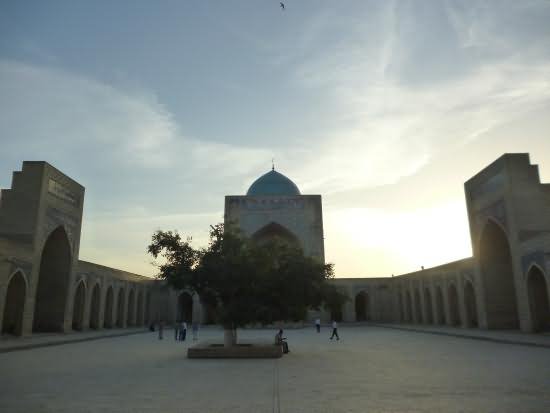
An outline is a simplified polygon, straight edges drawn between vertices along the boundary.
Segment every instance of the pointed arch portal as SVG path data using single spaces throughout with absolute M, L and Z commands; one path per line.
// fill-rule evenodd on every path
M 136 324 L 141 327 L 144 323 L 143 304 L 143 293 L 141 290 L 138 295 L 137 304 L 137 311 Z
M 262 244 L 270 241 L 274 239 L 278 239 L 288 243 L 292 245 L 299 246 L 300 244 L 298 238 L 289 230 L 283 226 L 275 222 L 271 222 L 260 229 L 253 234 L 251 238 L 257 243 Z
M 445 323 L 445 314 L 444 299 L 442 289 L 440 286 L 436 286 L 436 295 L 435 299 L 436 309 L 436 323 L 441 325 Z
M 356 321 L 367 321 L 370 319 L 369 308 L 369 297 L 367 292 L 361 290 L 355 297 L 355 311 Z
M 113 287 L 109 285 L 106 295 L 105 301 L 104 318 L 104 322 L 103 326 L 106 328 L 112 328 L 113 326 L 113 304 L 114 298 Z
M 458 326 L 460 323 L 460 319 L 458 299 L 458 295 L 457 290 L 454 284 L 451 284 L 448 289 L 448 293 L 449 315 L 449 324 L 452 326 Z
M 403 297 L 401 292 L 399 292 L 398 295 L 398 301 L 399 321 L 401 322 L 406 321 L 405 313 L 403 303 Z
M 132 289 L 129 294 L 128 302 L 127 317 L 127 326 L 133 326 L 135 322 L 135 317 L 134 319 L 135 313 L 135 307 L 134 309 L 135 301 L 135 297 L 134 299 L 135 294 L 133 289 Z
M 466 313 L 467 323 L 467 327 L 477 327 L 478 325 L 477 309 L 475 292 L 472 282 L 466 281 L 464 288 L 464 301 Z
M 71 261 L 71 255 L 70 246 L 66 232 L 62 227 L 58 227 L 49 236 L 42 251 L 39 273 L 38 285 L 36 294 L 33 327 L 33 331 L 38 332 L 50 332 L 63 331 L 65 311 L 69 288 Z
M 548 293 L 548 286 L 543 273 L 538 267 L 534 266 L 529 270 L 527 277 L 527 285 L 529 301 L 529 305 L 533 326 L 533 331 L 535 332 L 550 331 L 550 307 Z
M 27 286 L 23 275 L 19 270 L 11 278 L 9 282 L 6 294 L 2 325 L 2 334 L 9 334 L 19 336 L 22 334 L 22 325 Z
M 146 323 L 150 324 L 153 319 L 150 314 L 151 308 L 151 293 L 149 290 L 146 294 L 145 313 L 145 323 Z
M 416 289 L 414 295 L 414 303 L 416 320 L 414 321 L 417 323 L 423 323 L 422 310 L 422 304 L 419 291 L 420 290 Z
M 117 304 L 117 317 L 116 326 L 119 327 L 123 327 L 124 325 L 124 311 L 125 305 L 124 294 L 124 290 L 125 289 L 121 288 L 119 290 Z
M 95 329 L 99 329 L 100 309 L 100 287 L 97 283 L 92 290 L 92 294 L 90 308 L 90 317 L 89 324 L 90 328 Z
M 482 280 L 484 287 L 484 294 L 487 318 L 487 324 L 489 328 L 519 328 L 519 322 L 512 260 L 509 243 L 506 235 L 499 225 L 489 219 L 483 231 L 479 246 L 479 260 Z
M 413 321 L 413 317 L 412 302 L 411 295 L 409 291 L 407 291 L 406 294 L 406 318 L 408 322 L 412 322 Z
M 84 282 L 80 281 L 77 286 L 74 296 L 73 313 L 72 326 L 73 330 L 82 330 L 83 326 L 86 290 Z
M 433 313 L 431 294 L 430 289 L 426 287 L 424 291 L 425 305 L 426 323 L 432 324 L 434 322 Z

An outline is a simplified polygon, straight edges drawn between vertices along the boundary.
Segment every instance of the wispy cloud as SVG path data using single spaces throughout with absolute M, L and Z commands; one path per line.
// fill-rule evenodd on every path
M 244 192 L 246 184 L 271 155 L 267 150 L 201 140 L 186 136 L 168 109 L 158 101 L 154 94 L 143 90 L 125 90 L 79 75 L 59 69 L 3 60 L 0 64 L 0 122 L 2 126 L 2 153 L 0 159 L 18 164 L 23 160 L 47 160 L 87 186 L 86 216 L 83 229 L 82 254 L 85 258 L 116 265 L 116 257 L 126 262 L 125 268 L 146 273 L 151 271 L 144 249 L 153 231 L 160 228 L 177 229 L 190 235 L 195 234 L 199 243 L 205 243 L 208 225 L 223 221 L 223 199 L 230 181 L 236 193 Z M 10 172 L 4 169 L 3 176 L 7 186 Z
M 324 91 L 336 121 L 331 129 L 322 131 L 315 139 L 303 142 L 311 150 L 301 166 L 292 171 L 308 189 L 328 192 L 393 183 L 415 172 L 439 154 L 483 137 L 488 131 L 550 103 L 550 57 L 547 52 L 550 33 L 543 37 L 537 37 L 539 29 L 534 27 L 528 48 L 520 48 L 502 45 L 502 35 L 511 13 L 498 11 L 496 6 L 473 4 L 463 8 L 460 3 L 435 4 L 399 3 L 388 2 L 384 7 L 365 10 L 360 17 L 348 19 L 345 37 L 338 34 L 333 21 L 320 27 L 318 18 L 311 26 L 305 25 L 304 40 L 296 43 L 315 43 L 311 36 L 317 36 L 317 41 L 332 37 L 340 39 L 315 48 L 316 54 L 293 56 L 298 61 L 293 72 L 293 79 L 297 87 Z M 548 11 L 548 6 L 538 2 L 535 7 L 524 11 L 533 15 L 542 9 Z M 530 28 L 526 27 L 521 37 L 528 38 Z M 327 173 L 320 177 L 319 166 Z
M 23 159 L 46 159 L 87 186 L 86 214 L 82 254 L 115 266 L 119 256 L 131 269 L 148 268 L 143 249 L 152 231 L 159 227 L 179 229 L 204 241 L 207 226 L 222 219 L 223 195 L 244 193 L 248 185 L 267 169 L 273 156 L 279 169 L 295 181 L 304 193 L 323 193 L 328 258 L 336 262 L 339 275 L 398 272 L 426 251 L 438 251 L 438 259 L 460 258 L 469 245 L 464 226 L 439 231 L 446 218 L 458 223 L 465 218 L 461 182 L 506 150 L 525 151 L 527 139 L 540 151 L 533 158 L 545 159 L 550 98 L 550 4 L 546 1 L 372 1 L 350 2 L 346 7 L 336 2 L 294 2 L 291 12 L 275 15 L 259 1 L 244 11 L 228 5 L 212 11 L 202 3 L 185 10 L 175 20 L 168 16 L 158 20 L 179 25 L 140 34 L 144 44 L 154 44 L 158 61 L 170 62 L 169 69 L 151 63 L 135 46 L 135 39 L 116 39 L 126 53 L 119 59 L 102 52 L 85 57 L 94 62 L 107 58 L 113 70 L 100 81 L 103 71 L 74 63 L 75 55 L 56 56 L 66 48 L 46 47 L 29 25 L 33 47 L 26 51 L 10 49 L 20 60 L 0 60 L 0 124 L 2 128 L 0 160 L 15 167 Z M 418 230 L 430 235 L 413 258 L 399 251 L 415 241 Z M 134 73 L 131 86 L 117 78 L 117 72 Z M 76 35 L 94 44 L 92 32 L 74 30 Z M 139 28 L 139 12 L 123 24 Z M 51 33 L 57 22 L 54 17 L 46 26 Z M 120 32 L 119 22 L 108 29 L 114 34 Z M 0 178 L 8 185 L 9 169 Z M 360 231 L 368 231 L 368 237 L 356 238 Z M 445 255 L 453 248 L 460 256 Z M 396 269 L 396 257 L 404 264 Z M 407 241 L 393 244 L 394 237 Z M 432 262 L 426 255 L 421 264 Z M 184 67 L 180 76 L 173 70 Z
M 39 155 L 46 159 L 70 156 L 81 157 L 87 149 L 93 149 L 91 153 L 99 153 L 111 163 L 121 163 L 140 167 L 169 169 L 181 163 L 186 163 L 201 170 L 205 168 L 228 166 L 226 173 L 243 173 L 243 169 L 235 165 L 236 154 L 245 159 L 266 155 L 262 150 L 224 144 L 212 143 L 184 136 L 180 127 L 166 107 L 160 103 L 154 94 L 138 90 L 122 90 L 96 80 L 54 68 L 35 66 L 18 62 L 0 60 L 0 122 L 6 137 L 11 137 L 18 147 L 23 141 L 33 156 Z
M 113 162 L 136 164 L 149 167 L 161 167 L 170 159 L 167 146 L 175 141 L 177 129 L 168 111 L 150 96 L 122 93 L 111 86 L 57 69 L 40 67 L 11 61 L 0 61 L 0 121 L 6 134 L 20 149 L 22 141 L 29 155 L 49 158 L 59 153 L 77 157 L 93 147 L 93 153 L 101 153 L 102 157 Z

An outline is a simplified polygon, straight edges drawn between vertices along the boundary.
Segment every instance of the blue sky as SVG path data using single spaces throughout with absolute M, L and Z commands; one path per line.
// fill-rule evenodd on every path
M 0 12 L 0 187 L 10 187 L 11 171 L 19 169 L 22 160 L 46 160 L 87 187 L 80 258 L 141 273 L 154 273 L 144 249 L 154 229 L 177 229 L 204 244 L 208 225 L 222 220 L 224 194 L 243 194 L 254 179 L 269 169 L 274 156 L 278 170 L 293 179 L 304 193 L 323 194 L 327 259 L 336 264 L 337 276 L 386 276 L 469 256 L 470 250 L 462 183 L 504 152 L 530 152 L 547 183 L 550 176 L 550 1 L 286 1 L 286 11 L 280 10 L 278 1 L 203 1 L 40 2 L 2 1 Z

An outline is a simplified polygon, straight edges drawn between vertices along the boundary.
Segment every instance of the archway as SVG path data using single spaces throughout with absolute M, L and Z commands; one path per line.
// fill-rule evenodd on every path
M 22 334 L 22 325 L 27 286 L 23 275 L 19 270 L 11 278 L 9 282 L 6 294 L 2 326 L 2 334 L 9 334 L 19 336 Z
M 178 310 L 176 318 L 177 321 L 182 321 L 191 322 L 193 313 L 193 297 L 188 293 L 184 292 L 179 295 L 178 300 Z
M 135 300 L 134 298 L 135 294 L 133 289 L 132 289 L 129 294 L 128 302 L 127 319 L 127 326 L 133 326 L 135 322 L 135 317 L 134 319 L 135 311 Z
M 343 320 L 343 313 L 341 305 L 340 307 L 336 308 L 332 308 L 330 312 L 331 316 L 331 320 L 335 321 L 340 322 Z
M 99 329 L 100 311 L 100 287 L 97 283 L 92 290 L 92 294 L 90 306 L 90 317 L 89 324 L 90 328 L 95 329 Z
M 419 291 L 420 290 L 416 289 L 414 294 L 415 302 L 415 310 L 416 320 L 414 320 L 418 323 L 423 323 L 422 309 L 421 305 L 422 305 Z
M 454 326 L 458 326 L 460 323 L 460 319 L 458 301 L 458 295 L 456 287 L 452 283 L 448 289 L 449 314 L 449 321 L 450 325 Z
M 150 324 L 152 320 L 151 313 L 150 315 L 151 298 L 151 294 L 149 290 L 146 294 L 145 316 L 145 323 Z
M 436 295 L 435 299 L 436 307 L 436 323 L 441 325 L 446 323 L 445 322 L 445 314 L 444 299 L 442 289 L 439 285 L 436 288 Z
M 468 327 L 477 327 L 478 325 L 477 309 L 475 291 L 473 286 L 470 281 L 466 281 L 464 287 L 464 301 L 466 313 L 466 319 Z
M 529 271 L 527 277 L 527 284 L 529 300 L 529 305 L 533 326 L 533 332 L 550 331 L 550 310 L 547 284 L 543 273 L 538 267 L 534 266 Z
M 400 292 L 398 292 L 398 305 L 399 317 L 399 321 L 402 322 L 406 320 L 405 316 L 405 312 L 404 310 L 402 293 Z
M 137 305 L 137 310 L 136 325 L 141 326 L 144 324 L 143 309 L 143 293 L 141 290 L 138 294 Z
M 33 331 L 38 332 L 50 332 L 63 331 L 66 304 L 68 296 L 71 262 L 71 254 L 69 241 L 64 229 L 58 226 L 49 236 L 42 251 L 39 273 L 38 284 L 35 300 L 35 304 L 33 324 Z
M 412 322 L 413 318 L 412 303 L 411 295 L 409 291 L 407 291 L 406 294 L 406 310 L 407 316 L 406 318 L 408 322 Z
M 113 303 L 114 299 L 113 288 L 112 286 L 109 286 L 106 295 L 105 301 L 104 320 L 104 324 L 103 324 L 105 328 L 112 328 L 113 326 Z
M 300 243 L 298 239 L 291 231 L 279 224 L 274 222 L 271 222 L 263 227 L 257 231 L 252 235 L 252 240 L 257 243 L 262 244 L 268 242 L 272 240 L 277 239 L 292 245 L 296 246 L 300 246 Z
M 424 293 L 424 299 L 426 319 L 426 323 L 433 324 L 434 321 L 433 314 L 432 302 L 430 289 L 429 288 L 425 288 Z
M 86 291 L 86 289 L 83 281 L 80 281 L 77 286 L 74 296 L 73 312 L 72 325 L 72 330 L 82 330 L 83 326 Z
M 125 306 L 124 299 L 124 290 L 125 289 L 121 288 L 119 290 L 117 304 L 117 319 L 116 324 L 119 328 L 124 326 L 124 310 Z
M 364 291 L 360 291 L 355 297 L 355 313 L 356 321 L 366 321 L 370 319 L 369 308 L 369 300 L 368 293 Z
M 484 295 L 487 318 L 487 323 L 489 328 L 517 328 L 519 324 L 512 260 L 509 244 L 505 233 L 496 223 L 490 220 L 486 225 L 481 236 L 479 247 L 479 260 L 482 280 L 484 287 Z

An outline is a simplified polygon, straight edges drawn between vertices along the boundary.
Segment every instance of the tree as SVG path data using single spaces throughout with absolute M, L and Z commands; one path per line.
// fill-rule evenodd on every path
M 191 238 L 183 240 L 177 232 L 167 231 L 156 231 L 147 250 L 156 258 L 161 255 L 165 262 L 159 266 L 158 277 L 165 280 L 176 289 L 188 288 L 199 294 L 203 303 L 215 308 L 219 323 L 224 327 L 226 345 L 236 343 L 236 328 L 253 323 L 270 324 L 278 320 L 303 320 L 309 308 L 318 308 L 337 293 L 336 289 L 326 282 L 334 276 L 333 264 L 325 264 L 314 258 L 305 256 L 302 250 L 279 239 L 274 239 L 262 244 L 255 243 L 232 228 L 219 224 L 211 227 L 209 247 L 196 250 L 191 245 Z

